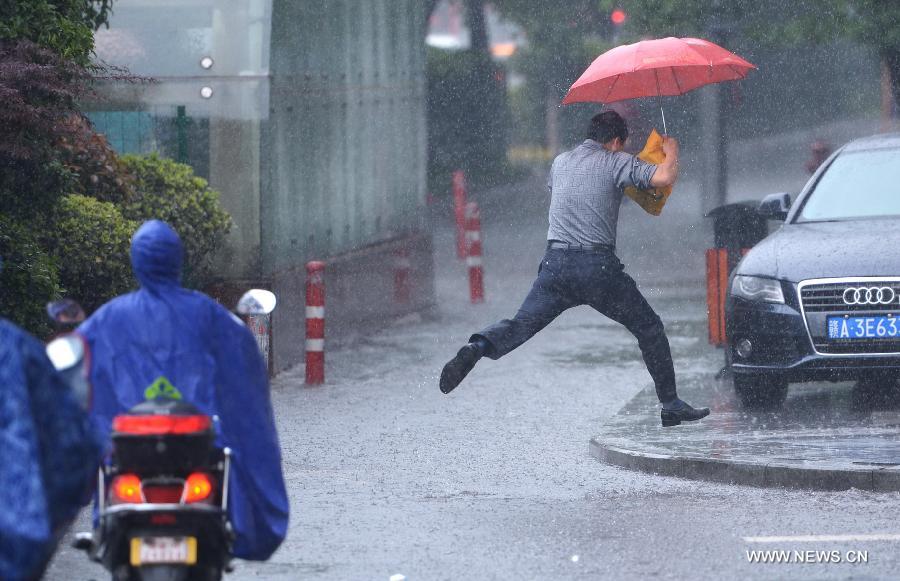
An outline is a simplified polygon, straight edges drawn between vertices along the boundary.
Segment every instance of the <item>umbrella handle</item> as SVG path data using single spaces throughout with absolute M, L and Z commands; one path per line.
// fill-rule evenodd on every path
M 664 135 L 668 135 L 667 134 L 666 122 L 663 108 L 660 104 L 661 117 L 662 115 L 663 133 Z

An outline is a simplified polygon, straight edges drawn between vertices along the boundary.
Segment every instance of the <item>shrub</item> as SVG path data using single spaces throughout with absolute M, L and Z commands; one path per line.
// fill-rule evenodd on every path
M 60 196 L 70 193 L 80 193 L 108 201 L 118 202 L 129 197 L 131 185 L 106 139 L 94 132 L 88 120 L 77 109 L 77 100 L 91 94 L 91 72 L 102 72 L 96 66 L 89 70 L 29 41 L 0 40 L 0 127 L 0 206 L 6 214 L 21 222 L 47 217 Z M 132 77 L 116 76 L 126 81 Z
M 12 221 L 9 217 L 0 215 L 0 257 L 4 261 L 0 270 L 0 315 L 14 322 L 37 336 L 46 336 L 50 329 L 49 321 L 45 313 L 45 304 L 56 299 L 61 295 L 57 270 L 51 258 L 40 246 L 30 230 Z
M 137 225 L 123 217 L 114 204 L 77 194 L 71 194 L 61 198 L 55 210 L 54 220 L 55 230 L 46 242 L 51 248 L 59 269 L 61 282 L 67 297 L 77 300 L 89 313 L 108 300 L 135 287 L 129 256 L 130 239 Z
M 75 137 L 71 132 L 72 124 L 65 122 L 69 118 L 78 116 L 75 106 L 76 99 L 84 93 L 88 74 L 84 69 L 61 59 L 52 52 L 25 41 L 18 42 L 0 41 L 0 120 L 0 204 L 5 214 L 19 221 L 47 215 L 60 195 L 68 192 L 75 184 L 76 176 L 66 168 L 58 153 L 57 144 L 62 140 Z
M 89 64 L 91 52 L 94 46 L 93 31 L 107 23 L 111 12 L 112 0 L 17 0 L 10 2 L 0 2 L 0 39 L 28 39 L 82 65 Z
M 506 169 L 506 159 L 508 112 L 505 89 L 505 71 L 489 61 L 486 56 L 477 51 L 447 52 L 430 48 L 427 55 L 427 111 L 429 131 L 428 154 L 428 188 L 436 195 L 446 194 L 450 189 L 450 174 L 457 169 L 465 170 L 470 183 L 476 187 L 494 185 Z
M 137 222 L 155 218 L 167 222 L 178 232 L 185 246 L 185 262 L 184 285 L 196 288 L 208 283 L 212 276 L 212 254 L 222 243 L 231 225 L 231 218 L 220 206 L 218 192 L 210 188 L 206 180 L 195 175 L 190 166 L 152 154 L 148 156 L 127 155 L 121 158 L 124 165 L 134 176 L 134 198 L 120 204 L 124 217 Z
M 104 135 L 96 133 L 88 120 L 80 115 L 73 115 L 64 120 L 60 125 L 66 131 L 56 143 L 54 148 L 62 163 L 73 177 L 71 192 L 90 196 L 100 200 L 120 204 L 128 201 L 133 195 L 133 180 Z

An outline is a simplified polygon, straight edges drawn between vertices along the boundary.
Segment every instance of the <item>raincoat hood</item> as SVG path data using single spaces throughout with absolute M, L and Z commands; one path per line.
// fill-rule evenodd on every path
M 183 255 L 183 245 L 177 233 L 167 223 L 157 220 L 151 220 L 144 223 L 135 233 L 131 245 L 131 260 L 134 273 L 142 287 L 149 289 L 180 285 Z

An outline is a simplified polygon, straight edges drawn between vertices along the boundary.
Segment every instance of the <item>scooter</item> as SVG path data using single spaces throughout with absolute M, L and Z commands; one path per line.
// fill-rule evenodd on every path
M 98 526 L 94 533 L 82 534 L 76 538 L 75 546 L 88 552 L 92 559 L 103 564 L 116 581 L 147 581 L 218 580 L 228 568 L 233 534 L 227 516 L 230 451 L 215 448 L 212 419 L 187 402 L 161 397 L 140 404 L 114 419 L 111 460 L 101 468 L 98 480 Z
M 214 581 L 230 570 L 231 549 L 234 534 L 227 517 L 231 450 L 215 448 L 214 419 L 202 413 L 192 404 L 162 396 L 138 405 L 113 419 L 111 458 L 99 471 L 97 491 L 97 525 L 93 533 L 78 533 L 73 544 L 111 572 L 114 581 Z M 66 376 L 85 405 L 89 400 L 89 390 L 83 369 L 87 351 L 78 334 L 67 334 L 54 339 L 47 347 L 47 352 L 57 369 Z M 268 291 L 256 289 L 246 292 L 235 309 L 239 315 L 258 316 L 270 314 L 275 306 L 275 295 Z

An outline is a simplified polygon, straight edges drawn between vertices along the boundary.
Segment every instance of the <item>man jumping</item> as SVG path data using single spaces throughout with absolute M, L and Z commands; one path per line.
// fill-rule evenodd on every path
M 678 174 L 678 142 L 666 137 L 662 147 L 667 159 L 660 165 L 649 164 L 623 151 L 628 132 L 626 123 L 617 112 L 607 111 L 592 117 L 586 140 L 574 149 L 557 156 L 552 165 L 548 184 L 551 194 L 547 251 L 541 264 L 537 280 L 514 318 L 500 321 L 475 334 L 444 367 L 440 379 L 440 389 L 445 395 L 457 387 L 482 356 L 496 360 L 523 344 L 568 308 L 586 304 L 626 327 L 637 339 L 647 368 L 654 381 L 658 398 L 662 404 L 661 416 L 662 426 L 673 426 L 685 421 L 699 420 L 709 414 L 709 408 L 695 409 L 677 397 L 673 361 L 662 321 L 645 299 L 615 254 L 616 231 L 619 211 L 625 188 L 631 186 L 644 190 L 674 185 Z

